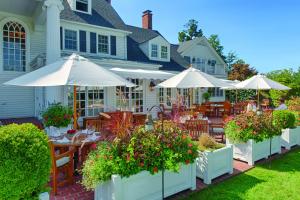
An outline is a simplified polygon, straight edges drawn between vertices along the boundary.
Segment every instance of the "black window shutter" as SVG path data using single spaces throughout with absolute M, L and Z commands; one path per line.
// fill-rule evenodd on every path
M 90 53 L 97 53 L 96 50 L 97 46 L 96 41 L 96 33 L 91 32 L 90 35 Z
M 191 58 L 188 56 L 184 56 L 184 58 L 190 65 L 191 61 Z
M 80 29 L 79 34 L 79 40 L 80 48 L 79 46 L 80 52 L 86 52 L 86 31 L 81 31 Z
M 61 26 L 60 28 L 60 45 L 61 51 L 63 48 L 63 30 Z
M 111 55 L 116 55 L 116 36 L 110 36 L 110 43 L 111 49 L 110 47 L 111 53 Z

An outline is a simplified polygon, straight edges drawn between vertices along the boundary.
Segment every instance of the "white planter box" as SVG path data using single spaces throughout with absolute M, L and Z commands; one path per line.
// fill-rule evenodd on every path
M 199 152 L 199 156 L 197 159 L 196 164 L 196 175 L 203 180 L 205 184 L 211 184 L 211 180 L 222 175 L 227 173 L 232 174 L 233 172 L 233 150 L 232 145 L 228 145 L 228 146 L 211 152 L 209 151 Z
M 43 192 L 45 193 L 41 193 L 39 196 L 39 200 L 49 200 L 50 199 L 49 194 L 48 192 Z
M 291 129 L 284 129 L 282 130 L 281 141 L 281 146 L 282 146 L 287 149 L 290 150 L 292 146 L 299 145 L 300 145 L 300 127 L 298 126 L 297 128 Z
M 238 159 L 244 161 L 248 163 L 248 165 L 254 165 L 254 162 L 264 158 L 268 158 L 270 154 L 270 139 L 267 139 L 261 142 L 256 142 L 252 140 L 248 140 L 246 143 L 234 144 L 230 143 L 230 141 L 226 140 L 227 145 L 231 144 L 233 145 L 233 157 L 234 159 Z M 280 138 L 279 136 L 276 136 L 272 138 L 272 143 L 271 154 L 279 153 L 280 155 L 281 151 Z
M 132 176 L 126 178 L 122 178 L 118 175 L 112 175 L 111 180 L 99 185 L 95 190 L 95 200 L 158 200 L 162 199 L 162 172 L 152 175 L 148 171 L 144 171 Z M 164 178 L 164 196 L 167 197 L 187 189 L 196 190 L 196 163 L 186 165 L 182 165 L 179 173 L 171 172 L 166 170 Z

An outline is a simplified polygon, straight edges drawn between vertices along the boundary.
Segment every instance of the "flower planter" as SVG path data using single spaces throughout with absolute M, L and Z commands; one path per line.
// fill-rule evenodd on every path
M 49 200 L 50 199 L 49 194 L 48 192 L 43 192 L 45 193 L 41 193 L 39 196 L 39 200 Z
M 299 145 L 300 145 L 300 126 L 296 127 L 298 128 L 290 129 L 284 129 L 282 130 L 281 141 L 281 146 L 282 146 L 287 149 L 290 150 L 292 146 Z
M 254 162 L 260 160 L 264 158 L 268 158 L 270 154 L 270 139 L 265 139 L 264 141 L 260 142 L 255 142 L 253 139 L 249 140 L 245 143 L 233 144 L 228 140 L 226 140 L 226 145 L 232 144 L 233 146 L 233 158 L 247 162 L 250 166 L 254 165 Z M 271 154 L 280 153 L 281 153 L 280 136 L 276 136 L 272 138 L 272 143 Z
M 211 184 L 211 180 L 222 175 L 227 173 L 232 174 L 233 172 L 233 150 L 232 145 L 228 145 L 228 146 L 222 148 L 214 151 L 209 151 L 199 152 L 199 157 L 197 158 L 196 165 L 197 163 L 196 170 L 196 175 L 203 180 L 205 184 Z
M 110 180 L 102 184 L 98 185 L 95 191 L 95 200 L 134 200 L 138 199 L 149 200 L 162 200 L 162 172 L 153 175 L 146 171 L 144 171 L 126 178 L 122 178 L 118 175 L 113 175 Z M 166 169 L 164 179 L 165 181 L 164 186 L 164 197 L 167 197 L 187 189 L 196 190 L 196 163 L 186 165 L 182 165 L 179 173 L 171 172 Z

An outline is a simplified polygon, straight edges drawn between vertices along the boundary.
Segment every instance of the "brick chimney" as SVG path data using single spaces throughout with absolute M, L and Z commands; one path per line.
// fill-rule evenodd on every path
M 152 29 L 152 15 L 153 17 L 152 12 L 153 11 L 147 10 L 143 12 L 142 21 L 142 27 L 145 29 Z
M 111 0 L 105 0 L 110 4 L 111 4 Z

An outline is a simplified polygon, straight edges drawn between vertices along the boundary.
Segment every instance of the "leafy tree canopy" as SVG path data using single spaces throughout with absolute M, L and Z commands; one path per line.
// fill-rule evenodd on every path
M 215 50 L 221 58 L 225 61 L 226 61 L 226 57 L 223 52 L 224 47 L 221 45 L 220 40 L 217 34 L 212 34 L 208 39 L 208 41 L 210 44 Z
M 198 28 L 198 21 L 192 19 L 190 20 L 189 20 L 187 24 L 184 25 L 185 29 L 182 31 L 178 33 L 178 38 L 179 42 L 183 42 L 191 40 L 195 39 L 193 38 L 202 37 L 203 35 L 202 29 Z
M 249 66 L 251 65 L 247 64 L 244 64 L 246 63 L 242 60 L 238 60 L 235 64 L 232 65 L 232 70 L 229 72 L 228 77 L 229 80 L 236 80 L 243 81 L 249 78 L 258 73 L 255 68 Z

